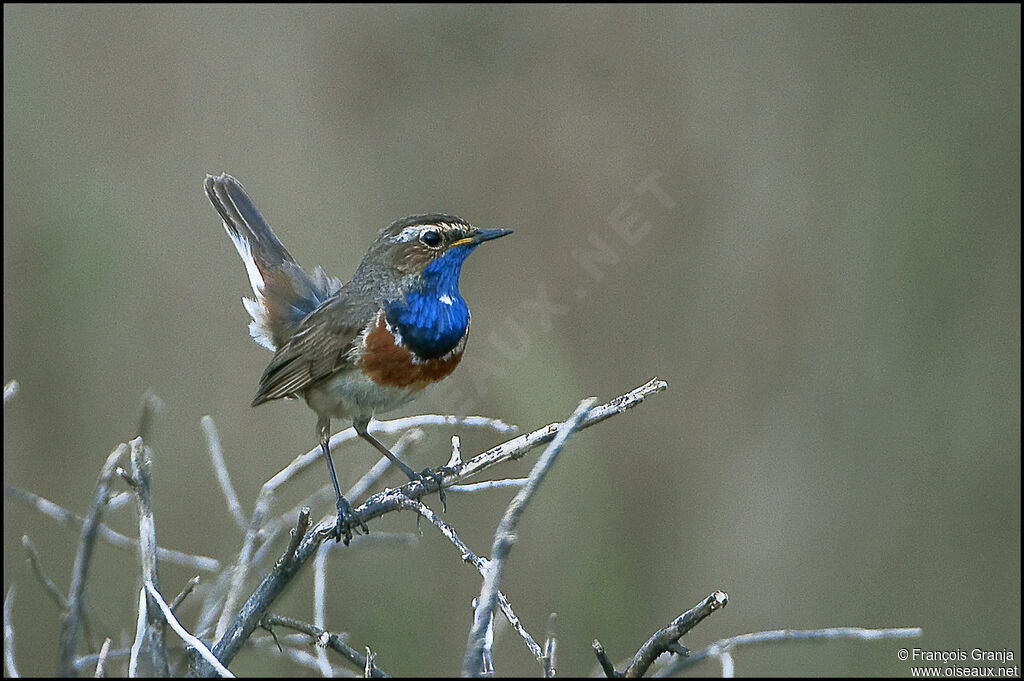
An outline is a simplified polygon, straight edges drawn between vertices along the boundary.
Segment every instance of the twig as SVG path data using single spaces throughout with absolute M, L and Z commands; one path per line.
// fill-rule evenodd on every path
M 144 583 L 153 587 L 150 591 L 157 592 L 159 587 L 156 552 L 157 543 L 156 539 L 155 520 L 152 505 L 151 478 L 152 452 L 139 436 L 130 442 L 131 452 L 131 473 L 136 485 L 135 487 L 139 526 L 141 567 Z M 169 671 L 164 631 L 164 621 L 160 616 L 154 599 L 147 603 L 147 624 L 145 638 L 146 648 L 152 668 L 145 671 L 161 676 L 169 676 Z M 151 592 L 147 598 L 155 599 Z
M 461 439 L 457 434 L 452 436 L 451 440 L 452 450 L 449 460 L 445 465 L 445 467 L 452 468 L 462 464 L 461 451 Z
M 619 678 L 623 675 L 615 669 L 614 665 L 608 657 L 601 643 L 596 639 L 592 642 L 592 646 L 599 663 L 607 678 Z
M 74 666 L 75 670 L 79 672 L 87 668 L 94 667 L 100 663 L 100 654 L 86 654 L 75 659 Z M 113 649 L 107 649 L 104 660 L 104 666 L 108 662 L 112 660 L 124 658 L 129 656 L 131 652 L 129 648 Z M 102 647 L 100 652 L 102 653 Z
M 67 611 L 63 619 L 58 658 L 58 675 L 70 677 L 73 673 L 73 662 L 76 654 L 78 633 L 83 611 L 83 595 L 100 518 L 107 496 L 111 477 L 119 459 L 126 455 L 128 447 L 122 443 L 109 455 L 101 469 L 92 504 L 84 520 L 72 573 L 71 584 L 67 601 Z
M 268 627 L 278 625 L 302 632 L 310 636 L 315 640 L 323 640 L 326 634 L 326 646 L 336 651 L 350 661 L 360 669 L 365 670 L 369 664 L 370 676 L 379 678 L 390 677 L 371 661 L 368 663 L 367 656 L 345 644 L 338 635 L 327 632 L 323 628 L 296 619 L 275 614 L 269 612 L 263 619 L 263 624 Z
M 207 415 L 202 417 L 201 425 L 206 436 L 207 446 L 217 478 L 219 484 L 227 502 L 229 511 L 236 524 L 244 534 L 247 530 L 248 524 L 233 486 L 224 459 L 223 452 L 215 425 L 211 417 Z
M 196 651 L 223 677 L 234 678 L 233 674 L 225 667 L 219 661 L 201 640 L 189 633 L 179 622 L 153 583 L 145 580 L 145 590 L 149 595 L 162 613 L 164 619 L 186 644 Z
M 170 605 L 172 612 L 175 611 L 193 590 L 200 580 L 200 575 L 195 575 L 188 581 L 181 591 L 175 598 Z
M 693 608 L 677 617 L 670 624 L 653 634 L 636 653 L 624 672 L 624 677 L 633 678 L 644 676 L 652 663 L 662 654 L 672 650 L 678 645 L 679 639 L 712 613 L 728 605 L 728 595 L 721 591 L 715 591 Z
M 491 448 L 459 466 L 444 472 L 441 482 L 446 487 L 500 463 L 521 458 L 534 448 L 551 441 L 563 424 L 556 422 Z M 402 498 L 418 499 L 437 490 L 438 480 L 430 478 L 424 481 L 409 482 L 397 489 L 386 490 L 373 496 L 352 511 L 365 522 L 398 509 Z M 667 389 L 667 383 L 654 377 L 645 384 L 604 404 L 593 407 L 579 424 L 578 429 L 589 427 L 638 405 L 647 397 Z M 333 524 L 327 527 L 318 526 L 317 531 L 329 535 L 333 529 Z
M 477 483 L 472 483 L 457 485 L 446 487 L 446 491 L 457 492 L 473 492 L 491 489 L 497 489 L 513 487 L 518 488 L 524 486 L 528 479 L 526 478 L 513 478 L 506 479 L 482 481 Z
M 481 676 L 493 676 L 495 671 L 493 660 L 494 628 L 494 618 L 492 612 L 488 619 L 483 635 L 483 641 L 481 647 Z M 479 597 L 474 597 L 471 602 L 471 606 L 475 613 L 479 605 Z
M 269 481 L 260 492 L 244 538 L 237 562 L 231 568 L 231 581 L 216 628 L 216 638 L 223 636 L 231 618 L 235 614 L 236 604 L 240 597 L 250 568 L 257 563 L 254 559 L 255 545 L 261 531 L 267 529 L 263 527 L 264 520 L 269 510 L 274 487 L 268 487 Z M 292 555 L 309 523 L 309 508 L 304 506 L 299 512 L 299 522 L 302 534 L 293 529 L 286 556 Z M 269 539 L 263 545 L 269 546 Z
M 107 637 L 101 647 L 96 664 L 96 669 L 94 674 L 94 678 L 101 678 L 105 676 L 105 669 L 104 669 L 107 657 L 110 649 L 111 639 Z
M 228 626 L 229 622 L 235 611 L 237 602 L 241 597 L 242 591 L 245 586 L 245 580 L 251 564 L 251 558 L 254 551 L 257 538 L 258 523 L 262 521 L 255 514 L 245 535 L 237 561 L 228 570 L 231 576 L 230 585 L 217 623 L 215 636 L 220 638 Z
M 372 421 L 368 428 L 370 433 L 383 432 L 392 433 L 400 430 L 399 426 L 408 428 L 391 448 L 391 453 L 400 458 L 407 447 L 423 439 L 423 431 L 414 425 L 441 425 L 451 422 L 461 425 L 493 428 L 499 432 L 506 432 L 516 428 L 498 420 L 478 416 L 462 417 L 434 415 L 422 415 L 387 421 Z M 318 447 L 298 457 L 265 483 L 258 496 L 253 516 L 254 520 L 260 513 L 259 522 L 267 514 L 276 490 L 319 457 L 323 451 Z M 334 492 L 330 485 L 324 485 L 297 506 L 274 519 L 261 525 L 259 531 L 260 535 L 277 531 L 281 524 L 289 524 L 300 506 L 316 507 L 325 499 L 334 499 Z M 361 498 L 366 492 L 388 469 L 390 461 L 384 456 L 344 494 L 352 503 Z M 332 448 L 343 442 L 355 438 L 353 429 L 345 429 L 330 439 Z
M 305 562 L 311 558 L 316 549 L 332 532 L 336 519 L 331 518 L 314 526 L 297 547 L 292 560 L 278 563 L 256 588 L 213 648 L 215 654 L 224 664 L 229 664 L 257 626 L 269 607 Z M 443 482 L 456 482 L 501 462 L 520 458 L 532 449 L 553 439 L 560 425 L 555 423 L 497 446 L 475 457 L 460 467 L 444 474 Z M 398 489 L 389 489 L 374 495 L 352 510 L 353 514 L 366 521 L 399 509 L 403 500 L 418 498 L 437 490 L 437 480 L 411 481 Z M 641 403 L 645 397 L 665 390 L 668 384 L 656 378 L 606 404 L 593 407 L 579 425 L 580 429 L 595 424 Z M 469 422 L 473 419 L 480 421 L 474 425 L 492 425 L 494 420 L 472 417 L 464 419 L 430 416 L 445 422 Z M 191 661 L 191 673 L 198 675 L 206 673 L 204 661 L 194 656 Z M 415 417 L 385 423 L 408 422 L 409 426 L 423 423 Z M 370 423 L 370 431 L 375 432 L 382 423 Z M 264 484 L 264 489 L 279 484 L 278 480 Z M 274 478 L 286 478 L 284 471 Z M 289 467 L 297 465 L 298 458 Z
M 11 584 L 5 596 L 3 608 L 3 628 L 5 665 L 6 675 L 13 678 L 20 676 L 15 662 L 14 651 L 14 632 L 11 614 L 13 607 L 14 598 L 16 591 L 15 586 Z
M 261 531 L 258 535 L 261 541 L 261 543 L 252 556 L 251 565 L 256 566 L 261 565 L 269 553 L 274 550 L 276 537 L 280 532 L 280 528 L 276 528 L 272 531 L 265 534 Z
M 130 651 L 128 674 L 129 678 L 136 678 L 138 675 L 138 661 L 145 637 L 147 616 L 147 603 L 148 597 L 145 588 L 141 588 L 139 594 L 138 613 L 136 625 L 135 636 Z
M 220 606 L 223 602 L 231 581 L 233 570 L 225 569 L 217 576 L 215 581 L 207 591 L 194 628 L 196 635 L 206 639 L 210 631 L 215 624 L 221 610 Z
M 516 531 L 519 520 L 543 479 L 570 436 L 575 432 L 596 401 L 594 397 L 580 402 L 571 417 L 557 428 L 557 433 L 531 470 L 527 484 L 517 493 L 508 507 L 495 533 L 490 560 L 481 590 L 472 628 L 468 637 L 463 669 L 463 676 L 474 676 L 479 674 L 485 632 L 497 600 L 497 593 L 505 560 L 509 554 L 516 537 Z
M 439 517 L 428 507 L 416 500 L 406 499 L 401 504 L 401 508 L 415 511 L 440 530 L 445 537 L 459 550 L 463 561 L 472 564 L 482 576 L 486 576 L 488 561 L 478 556 L 467 547 L 451 526 Z M 506 596 L 499 590 L 498 595 L 498 604 L 509 623 L 524 641 L 528 649 L 537 658 L 541 658 L 544 651 L 524 627 L 512 608 Z
M 22 542 L 33 572 L 42 585 L 44 590 L 57 605 L 63 615 L 67 612 L 68 606 L 66 597 L 44 571 L 42 567 L 41 560 L 36 549 L 27 535 L 23 535 Z M 82 629 L 87 641 L 95 648 L 90 619 L 87 613 L 83 609 L 82 616 Z
M 268 547 L 269 541 L 266 536 L 279 531 L 281 527 L 291 523 L 294 516 L 302 508 L 308 509 L 320 506 L 326 499 L 334 500 L 334 491 L 330 484 L 322 486 L 291 509 L 284 513 L 265 523 L 259 531 L 259 536 L 264 539 L 264 547 Z M 377 463 L 352 486 L 343 495 L 352 502 L 361 498 L 365 493 L 386 471 L 390 465 L 390 461 L 385 457 L 381 456 Z M 397 457 L 401 458 L 404 450 L 410 445 L 423 439 L 423 431 L 417 428 L 405 432 L 391 448 L 392 453 Z M 253 556 L 253 564 L 260 564 L 258 556 Z
M 3 392 L 3 404 L 6 405 L 17 393 L 20 387 L 18 381 L 14 380 L 10 380 L 4 387 Z
M 62 612 L 66 611 L 68 607 L 67 599 L 52 580 L 45 573 L 42 568 L 38 553 L 27 535 L 23 535 L 22 540 L 23 547 L 25 550 L 31 567 L 33 572 L 42 585 L 45 591 L 58 606 Z
M 749 633 L 719 640 L 704 648 L 693 652 L 687 657 L 677 657 L 669 664 L 658 669 L 658 676 L 675 674 L 706 659 L 723 655 L 737 648 L 786 641 L 849 639 L 870 640 L 913 638 L 919 637 L 924 633 L 920 627 L 872 629 L 852 627 L 835 627 L 822 629 L 802 630 L 783 629 Z
M 551 441 L 562 424 L 556 422 L 501 444 L 475 457 L 458 470 L 458 479 L 474 475 L 498 463 L 505 461 L 518 459 L 536 447 Z M 579 425 L 579 429 L 584 429 L 641 404 L 646 397 L 667 390 L 668 383 L 653 377 L 650 381 L 606 403 L 593 407 Z
M 40 496 L 14 486 L 5 484 L 4 489 L 5 495 L 24 503 L 41 513 L 69 527 L 82 528 L 86 519 Z M 209 557 L 193 555 L 174 550 L 157 547 L 157 560 L 175 563 L 187 567 L 209 572 L 218 572 L 222 569 L 218 560 Z M 128 550 L 133 553 L 139 549 L 139 541 L 119 533 L 100 523 L 96 530 L 101 537 L 120 549 Z
M 291 561 L 302 539 L 305 535 L 310 525 L 310 509 L 304 506 L 299 512 L 298 519 L 296 527 L 291 530 L 289 542 L 283 555 L 280 560 L 285 561 Z
M 364 667 L 364 678 L 369 678 L 372 674 L 372 670 L 376 654 L 372 652 L 368 645 L 365 648 L 366 661 L 366 665 Z
M 516 428 L 499 420 L 480 416 L 460 417 L 428 414 L 383 421 L 372 420 L 368 426 L 368 432 L 372 434 L 402 432 L 414 427 L 458 425 L 472 427 L 487 427 L 503 433 L 516 430 Z M 258 495 L 253 514 L 252 526 L 261 527 L 277 489 L 289 481 L 300 472 L 318 460 L 322 455 L 322 448 L 318 446 L 296 457 L 284 468 L 264 483 Z M 329 447 L 333 450 L 343 443 L 357 438 L 354 428 L 346 428 L 330 438 Z M 367 476 L 378 476 L 388 467 L 379 463 L 380 469 L 376 465 Z
M 720 661 L 722 669 L 722 678 L 735 678 L 735 661 L 731 651 L 723 651 L 718 657 Z
M 289 639 L 297 639 L 301 637 L 301 641 L 295 643 L 288 641 L 289 645 L 283 645 L 278 642 L 281 637 L 273 635 L 269 638 L 255 638 L 249 644 L 256 650 L 262 649 L 274 655 L 284 656 L 296 664 L 307 668 L 314 672 L 318 672 L 319 668 L 315 656 L 311 654 L 305 649 L 296 649 L 294 645 L 308 646 L 310 637 L 300 634 L 295 634 L 284 638 Z
M 274 530 L 264 525 L 277 489 L 290 480 L 299 472 L 322 455 L 321 448 L 317 448 L 297 457 L 263 485 L 257 497 L 252 516 L 248 524 L 239 557 L 232 568 L 232 577 L 230 586 L 220 613 L 216 628 L 216 638 L 222 638 L 227 628 L 231 617 L 235 615 L 238 601 L 241 597 L 247 575 L 253 564 L 254 547 L 260 532 Z M 358 484 L 371 485 L 386 469 L 389 462 L 383 457 L 369 472 Z M 331 446 L 355 437 L 354 429 L 349 428 L 331 438 Z M 401 447 L 395 447 L 400 450 L 416 439 L 416 434 L 400 439 Z M 349 498 L 355 498 L 350 494 Z
M 549 618 L 543 658 L 544 676 L 547 678 L 553 678 L 556 674 L 556 666 L 557 638 L 555 628 L 557 617 L 557 613 L 550 613 Z
M 313 566 L 314 578 L 314 626 L 324 630 L 326 626 L 326 567 L 327 555 L 333 543 L 322 543 L 318 548 Z M 318 667 L 322 675 L 326 678 L 331 678 L 335 675 L 326 654 L 324 647 L 317 645 L 317 657 Z
M 109 497 L 107 504 L 107 512 L 117 510 L 134 502 L 134 496 L 130 493 L 126 491 L 122 492 L 119 492 Z

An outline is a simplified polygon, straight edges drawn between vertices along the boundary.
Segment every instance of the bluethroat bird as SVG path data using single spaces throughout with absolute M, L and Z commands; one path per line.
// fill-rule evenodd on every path
M 316 430 L 336 494 L 337 520 L 333 537 L 348 544 L 355 524 L 367 531 L 340 491 L 329 448 L 331 418 L 350 419 L 356 432 L 414 481 L 433 476 L 443 496 L 438 474 L 428 468 L 418 475 L 366 431 L 372 415 L 406 405 L 430 385 L 447 377 L 459 363 L 466 345 L 470 321 L 469 307 L 458 291 L 462 263 L 479 244 L 511 234 L 508 229 L 477 229 L 459 217 L 441 214 L 417 215 L 400 219 L 378 233 L 348 284 L 326 274 L 319 265 L 308 274 L 283 247 L 238 181 L 227 174 L 205 177 L 205 191 L 244 263 L 256 299 L 241 300 L 252 319 L 248 328 L 254 341 L 276 353 L 262 375 L 252 406 L 276 399 L 302 397 L 317 415 Z

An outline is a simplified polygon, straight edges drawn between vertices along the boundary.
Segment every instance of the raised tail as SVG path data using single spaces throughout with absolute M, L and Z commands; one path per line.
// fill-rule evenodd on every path
M 228 174 L 217 176 L 207 175 L 204 186 L 207 196 L 222 218 L 224 226 L 245 265 L 255 299 L 242 298 L 243 304 L 253 320 L 249 326 L 250 334 L 256 342 L 271 350 L 281 347 L 292 335 L 300 321 L 341 288 L 341 281 L 326 275 L 320 267 L 315 268 L 312 278 L 302 269 L 277 238 L 239 182 Z

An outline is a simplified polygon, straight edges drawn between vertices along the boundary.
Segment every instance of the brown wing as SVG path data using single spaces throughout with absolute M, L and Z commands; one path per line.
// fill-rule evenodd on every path
M 343 288 L 338 294 L 325 302 L 301 321 L 293 336 L 278 350 L 263 374 L 258 391 L 252 402 L 252 406 L 276 399 L 297 394 L 314 383 L 351 364 L 350 352 L 362 331 L 376 315 L 378 306 L 364 297 Z

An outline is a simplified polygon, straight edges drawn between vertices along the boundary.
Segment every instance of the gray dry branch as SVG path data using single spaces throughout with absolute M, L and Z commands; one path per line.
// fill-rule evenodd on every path
M 323 582 L 324 543 L 332 534 L 335 516 L 314 525 L 305 503 L 287 514 L 292 530 L 284 552 L 244 602 L 245 575 L 267 570 L 264 563 L 284 529 L 280 516 L 269 515 L 276 490 L 319 457 L 319 447 L 296 458 L 264 484 L 247 520 L 232 486 L 212 421 L 207 417 L 202 421 L 218 482 L 226 498 L 231 519 L 243 536 L 236 560 L 227 566 L 211 558 L 171 551 L 157 545 L 149 478 L 150 450 L 140 437 L 112 452 L 103 465 L 87 515 L 82 518 L 36 495 L 5 484 L 5 494 L 81 531 L 67 598 L 56 590 L 26 537 L 24 541 L 34 576 L 64 612 L 58 651 L 58 673 L 69 677 L 84 670 L 103 674 L 114 660 L 129 660 L 128 669 L 136 669 L 144 652 L 148 669 L 162 674 L 180 672 L 167 657 L 187 652 L 190 675 L 231 674 L 226 668 L 259 626 L 271 631 L 274 638 L 257 641 L 257 648 L 272 654 L 279 653 L 310 669 L 331 672 L 325 652 L 332 649 L 368 676 L 387 676 L 373 661 L 371 650 L 361 653 L 327 630 L 322 585 L 315 588 L 315 621 L 311 623 L 269 612 L 270 606 L 310 559 L 319 553 L 314 581 Z M 375 494 L 353 509 L 364 522 L 395 511 L 410 509 L 429 521 L 454 545 L 462 559 L 477 568 L 483 579 L 464 661 L 467 674 L 490 673 L 490 622 L 498 609 L 540 663 L 546 677 L 555 674 L 555 635 L 551 623 L 543 649 L 516 616 L 507 597 L 498 589 L 502 565 L 515 539 L 516 522 L 570 434 L 621 413 L 668 387 L 656 378 L 604 404 L 583 401 L 569 420 L 548 425 L 505 442 L 463 462 L 457 439 L 442 478 L 413 482 Z M 872 630 L 843 628 L 809 631 L 784 630 L 743 635 L 721 641 L 691 654 L 680 645 L 680 638 L 727 601 L 726 593 L 717 591 L 652 635 L 619 673 L 597 640 L 593 648 L 607 677 L 673 673 L 706 659 L 717 657 L 726 673 L 732 670 L 732 650 L 742 646 L 782 641 L 845 638 L 875 639 L 920 636 L 921 629 Z M 136 643 L 129 649 L 111 649 L 109 637 L 97 654 L 79 655 L 80 628 L 90 640 L 84 606 L 90 562 L 97 539 L 138 552 L 141 583 Z M 490 560 L 474 554 L 450 527 L 419 500 L 437 491 L 439 485 L 468 492 L 510 486 L 520 486 L 496 532 Z M 194 634 L 172 612 L 190 595 L 200 578 L 195 576 L 169 606 L 159 593 L 157 562 L 169 561 L 218 575 L 204 586 L 205 596 Z M 421 440 L 421 427 L 442 425 L 483 426 L 502 432 L 513 430 L 506 423 L 489 418 L 425 415 L 371 423 L 370 432 L 402 433 L 395 453 Z M 137 541 L 112 531 L 101 522 L 103 513 L 113 511 L 117 496 L 110 489 L 120 476 L 135 500 L 140 531 Z M 489 468 L 518 459 L 544 443 L 550 443 L 528 478 L 461 484 Z M 5 662 L 9 675 L 18 673 L 14 661 L 13 584 L 6 595 L 4 615 Z M 382 475 L 388 462 L 382 459 L 348 492 L 356 500 Z M 147 392 L 139 422 L 139 433 L 146 433 L 160 400 Z M 333 436 L 332 445 L 356 437 L 350 428 Z M 184 643 L 163 641 L 165 623 Z M 278 637 L 272 626 L 302 632 Z M 16 384 L 5 386 L 5 403 L 15 394 Z M 673 653 L 668 663 L 652 667 L 665 652 Z M 131 473 L 117 465 L 130 456 Z M 306 651 L 311 641 L 317 645 L 316 658 Z M 391 538 L 408 544 L 408 535 Z
M 267 613 L 270 606 L 308 560 L 314 556 L 320 544 L 331 535 L 336 519 L 332 518 L 311 528 L 286 559 L 279 560 L 272 571 L 267 574 L 230 622 L 211 650 L 224 665 L 229 665 Z M 445 487 L 464 480 L 500 463 L 519 459 L 535 448 L 552 440 L 564 424 L 556 422 L 496 446 L 444 472 L 441 482 Z M 429 478 L 425 481 L 413 481 L 395 489 L 389 489 L 374 495 L 353 509 L 353 513 L 365 522 L 391 512 L 401 510 L 409 499 L 417 500 L 438 490 L 438 480 Z M 666 390 L 668 384 L 656 378 L 608 402 L 589 409 L 577 427 L 583 429 L 623 412 L 639 404 L 648 396 Z M 208 664 L 197 655 L 192 655 L 191 674 L 208 676 L 212 671 Z

